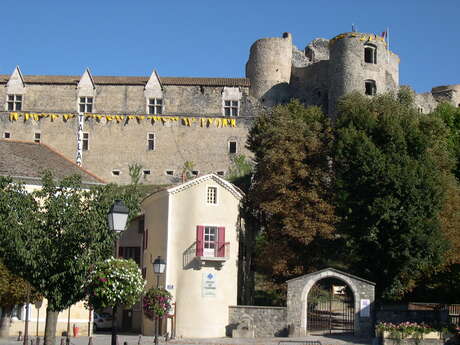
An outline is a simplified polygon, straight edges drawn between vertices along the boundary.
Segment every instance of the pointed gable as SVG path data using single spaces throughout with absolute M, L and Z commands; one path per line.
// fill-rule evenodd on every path
M 17 66 L 12 73 L 6 85 L 8 94 L 24 94 L 25 92 L 25 85 L 21 70 L 20 70 L 19 66 Z
M 163 96 L 162 85 L 159 77 L 156 71 L 157 70 L 153 70 L 149 79 L 145 87 L 144 94 L 147 99 L 152 98 L 163 98 Z
M 80 80 L 77 86 L 78 92 L 78 96 L 81 97 L 87 96 L 94 97 L 95 95 L 95 84 L 91 73 L 89 69 L 90 68 L 87 68 L 80 79 Z

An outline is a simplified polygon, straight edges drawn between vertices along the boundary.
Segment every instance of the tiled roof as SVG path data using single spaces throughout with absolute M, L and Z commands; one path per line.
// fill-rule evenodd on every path
M 50 170 L 56 178 L 61 179 L 66 176 L 75 175 L 80 175 L 84 184 L 97 184 L 106 183 L 103 180 L 86 170 L 81 168 L 61 154 L 44 144 L 38 144 L 31 142 L 8 140 L 0 140 L 0 172 L 0 176 L 9 176 L 21 179 L 40 179 L 42 171 Z
M 237 86 L 250 87 L 249 79 L 245 78 L 206 78 L 184 77 L 160 77 L 160 80 L 163 85 L 174 85 L 191 86 L 195 85 L 200 86 Z M 81 77 L 79 76 L 58 76 L 54 75 L 50 76 L 42 75 L 24 75 L 24 79 L 25 83 L 36 84 L 78 84 Z M 96 84 L 117 85 L 145 85 L 150 77 L 120 76 L 93 76 L 94 81 Z M 0 83 L 7 83 L 9 79 L 10 75 L 0 75 Z

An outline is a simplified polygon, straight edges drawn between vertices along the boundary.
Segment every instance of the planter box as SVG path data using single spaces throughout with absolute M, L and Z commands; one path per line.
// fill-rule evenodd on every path
M 441 333 L 436 331 L 437 332 L 432 332 L 425 334 L 422 335 L 422 339 L 442 339 L 442 337 Z M 387 331 L 384 331 L 383 334 L 383 338 L 392 339 L 394 339 L 391 337 L 391 333 Z M 404 337 L 404 339 L 414 339 L 414 338 L 411 334 L 411 336 Z

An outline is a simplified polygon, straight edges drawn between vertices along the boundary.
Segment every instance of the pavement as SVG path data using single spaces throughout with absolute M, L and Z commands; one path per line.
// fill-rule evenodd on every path
M 160 338 L 159 344 L 164 345 L 304 345 L 311 341 L 319 341 L 321 345 L 344 345 L 348 344 L 359 345 L 372 345 L 372 339 L 362 339 L 347 335 L 333 335 L 315 336 L 311 336 L 299 338 L 283 338 L 279 337 L 275 338 L 234 338 L 176 339 L 170 340 L 167 342 Z M 134 345 L 154 345 L 154 336 L 127 335 L 121 334 L 118 337 L 118 345 Z M 111 345 L 111 336 L 108 334 L 95 334 L 92 338 L 92 345 Z M 82 336 L 76 338 L 70 337 L 70 345 L 89 345 L 89 337 Z M 0 338 L 0 345 L 22 345 L 23 341 L 17 341 L 17 337 L 10 337 L 8 338 Z M 65 345 L 65 337 L 57 337 L 56 345 L 61 345 L 61 339 L 64 340 L 63 344 Z M 43 339 L 41 336 L 39 344 L 43 345 Z M 34 344 L 36 345 L 35 340 L 33 336 Z

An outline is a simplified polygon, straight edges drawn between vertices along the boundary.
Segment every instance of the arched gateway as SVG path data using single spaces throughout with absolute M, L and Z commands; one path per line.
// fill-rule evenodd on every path
M 328 333 L 349 332 L 359 336 L 371 336 L 372 330 L 372 310 L 374 302 L 374 295 L 375 283 L 332 268 L 328 268 L 287 281 L 288 286 L 287 299 L 287 321 L 290 336 L 303 336 L 314 333 Z

